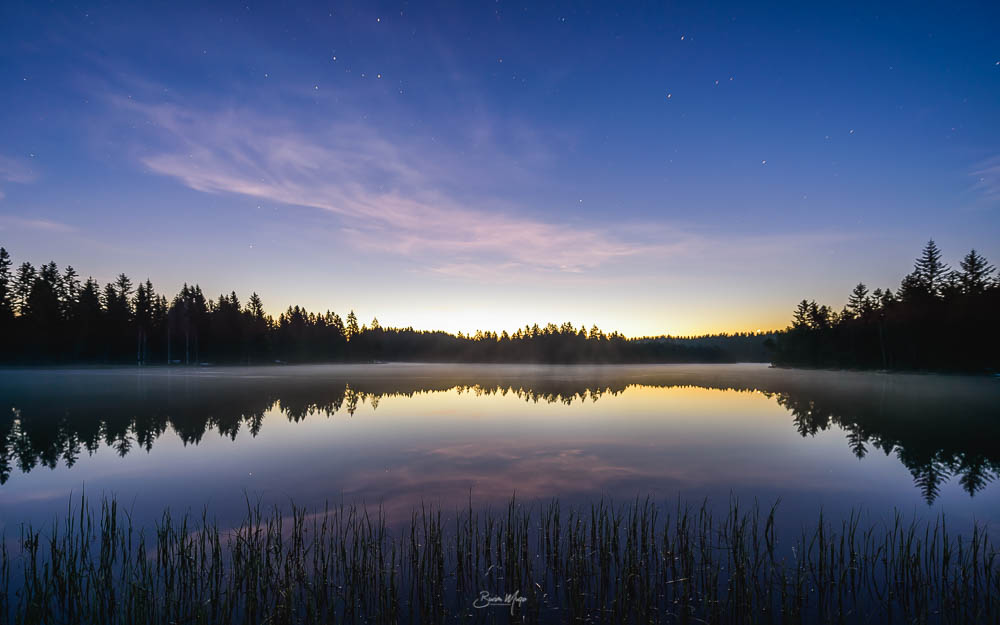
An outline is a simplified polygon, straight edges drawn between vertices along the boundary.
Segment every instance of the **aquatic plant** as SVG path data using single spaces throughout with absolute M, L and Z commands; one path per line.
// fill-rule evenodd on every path
M 863 525 L 857 512 L 835 525 L 822 517 L 791 541 L 778 538 L 775 509 L 745 508 L 735 499 L 721 514 L 707 506 L 659 506 L 646 499 L 622 505 L 603 500 L 582 508 L 553 502 L 528 504 L 512 499 L 504 509 L 474 508 L 450 512 L 421 505 L 407 521 L 389 520 L 382 509 L 340 505 L 313 511 L 293 506 L 286 511 L 250 503 L 239 527 L 223 528 L 207 515 L 174 517 L 168 510 L 149 532 L 139 528 L 113 498 L 95 506 L 81 498 L 60 521 L 42 529 L 25 526 L 0 546 L 0 621 L 8 623 L 303 623 L 318 622 L 427 623 L 496 621 L 634 623 L 787 623 L 816 622 L 985 623 L 1000 620 L 1000 566 L 997 549 L 982 526 L 963 534 L 950 533 L 943 516 L 931 521 L 907 521 L 897 513 L 889 523 Z

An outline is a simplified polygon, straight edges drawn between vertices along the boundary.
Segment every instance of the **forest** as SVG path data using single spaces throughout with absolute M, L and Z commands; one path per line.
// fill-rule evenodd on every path
M 588 330 L 570 323 L 527 326 L 513 333 L 481 331 L 471 335 L 381 326 L 377 319 L 362 325 L 352 310 L 344 317 L 329 310 L 318 314 L 293 305 L 276 318 L 266 313 L 261 298 L 254 292 L 243 303 L 235 292 L 208 299 L 198 285 L 185 284 L 173 298 L 156 292 L 150 280 L 135 283 L 124 273 L 102 287 L 93 277 L 83 280 L 71 265 L 62 270 L 52 261 L 37 268 L 27 261 L 16 267 L 7 250 L 0 247 L 0 364 L 165 364 L 367 362 L 382 361 L 586 363 L 711 362 L 767 362 L 768 354 L 764 343 L 770 334 L 742 333 L 694 337 L 660 337 L 631 339 L 593 326 Z
M 1000 370 L 1000 284 L 993 266 L 973 249 L 954 271 L 945 263 L 935 241 L 929 241 L 896 291 L 857 284 L 841 311 L 804 299 L 797 305 L 790 326 L 781 332 L 720 334 L 711 336 L 630 338 L 592 326 L 589 330 L 569 323 L 526 326 L 512 333 L 485 331 L 468 334 L 381 326 L 376 318 L 362 325 L 353 311 L 342 317 L 333 311 L 313 312 L 291 305 L 276 318 L 266 313 L 261 298 L 254 292 L 242 303 L 235 292 L 208 299 L 198 285 L 185 284 L 173 298 L 157 293 L 149 280 L 135 284 L 125 273 L 103 287 L 91 277 L 83 281 L 71 265 L 62 270 L 52 261 L 37 268 L 27 261 L 16 267 L 7 251 L 0 247 L 0 364 L 157 364 L 355 362 L 391 361 L 581 363 L 758 362 L 800 367 L 981 372 Z
M 768 341 L 773 351 L 772 361 L 777 365 L 831 368 L 981 372 L 1000 371 L 1000 281 L 994 276 L 995 268 L 980 254 L 973 250 L 963 257 L 957 270 L 947 266 L 935 241 L 930 239 L 915 262 L 913 271 L 904 277 L 897 290 L 877 288 L 871 292 L 863 282 L 854 287 L 844 308 L 839 312 L 813 301 L 802 300 L 794 311 L 791 326 Z

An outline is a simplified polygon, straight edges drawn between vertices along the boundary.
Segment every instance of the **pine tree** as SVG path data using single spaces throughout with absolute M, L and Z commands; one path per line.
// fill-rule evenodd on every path
M 973 249 L 963 259 L 960 264 L 962 270 L 958 277 L 959 282 L 962 292 L 968 295 L 980 295 L 987 289 L 990 283 L 992 274 L 995 272 L 995 268 Z
M 29 294 L 37 276 L 35 268 L 30 262 L 25 262 L 20 265 L 14 282 L 13 295 L 14 306 L 18 314 L 22 314 L 27 304 Z
M 118 295 L 118 305 L 130 312 L 130 298 L 133 292 L 133 286 L 131 280 L 122 272 L 116 279 L 115 283 L 115 288 Z
M 810 301 L 809 304 L 808 314 L 809 326 L 815 329 L 827 329 L 831 324 L 832 310 L 826 305 L 819 306 L 815 301 Z
M 29 318 L 33 323 L 40 325 L 40 329 L 44 331 L 50 330 L 61 320 L 60 305 L 58 295 L 60 278 L 58 268 L 53 261 L 42 266 L 30 289 L 28 297 L 22 310 L 22 314 Z
M 941 259 L 941 252 L 932 238 L 925 246 L 921 255 L 916 261 L 914 267 L 914 272 L 920 283 L 927 292 L 933 295 L 939 295 L 950 269 Z
M 880 307 L 885 308 L 889 307 L 896 302 L 896 294 L 895 296 L 890 288 L 886 288 L 885 292 L 881 296 L 878 301 Z
M 155 299 L 151 282 L 148 278 L 145 283 L 140 283 L 135 292 L 135 296 L 132 303 L 136 328 L 136 355 L 137 363 L 142 364 L 147 363 L 148 343 L 148 336 L 151 330 L 153 319 L 153 306 Z
M 796 309 L 793 314 L 792 328 L 808 328 L 810 325 L 809 319 L 810 305 L 808 301 L 804 299 L 798 304 Z
M 78 274 L 72 266 L 67 266 L 60 280 L 59 289 L 59 297 L 64 317 L 69 318 L 73 316 L 73 312 L 76 306 L 80 290 L 80 282 Z
M 8 252 L 4 248 L 0 247 L 0 323 L 13 316 L 14 305 L 13 298 L 13 276 L 11 270 L 12 262 Z
M 851 315 L 857 318 L 865 317 L 871 308 L 871 301 L 869 297 L 869 293 L 867 287 L 862 283 L 858 283 L 852 291 L 848 301 L 847 308 Z
M 331 326 L 336 334 L 341 338 L 345 337 L 345 327 L 343 322 L 341 318 L 338 314 L 334 313 L 331 320 Z
M 264 316 L 264 311 L 262 301 L 257 293 L 253 292 L 248 301 L 247 306 L 247 312 L 255 319 L 262 320 Z
M 903 278 L 897 291 L 899 299 L 903 302 L 913 302 L 928 298 L 931 293 L 918 271 L 915 270 Z
M 346 327 L 346 336 L 348 340 L 351 340 L 357 336 L 360 332 L 356 315 L 352 309 L 347 316 Z

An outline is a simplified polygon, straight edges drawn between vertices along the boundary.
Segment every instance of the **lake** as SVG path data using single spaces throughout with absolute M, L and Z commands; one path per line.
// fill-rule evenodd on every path
M 239 523 L 248 501 L 319 508 L 327 501 L 381 505 L 391 518 L 404 518 L 423 501 L 444 507 L 501 506 L 514 494 L 520 499 L 586 503 L 602 497 L 624 502 L 638 497 L 674 505 L 677 501 L 726 506 L 732 497 L 769 506 L 778 500 L 784 530 L 813 522 L 819 510 L 832 519 L 859 508 L 878 520 L 893 513 L 929 517 L 944 512 L 955 526 L 1000 520 L 1000 414 L 1000 378 L 787 370 L 757 364 L 596 366 L 381 364 L 254 367 L 4 369 L 0 382 L 0 530 L 12 534 L 22 522 L 47 523 L 65 513 L 72 497 L 115 495 L 139 523 L 153 523 L 164 509 L 199 512 L 204 508 L 223 523 Z

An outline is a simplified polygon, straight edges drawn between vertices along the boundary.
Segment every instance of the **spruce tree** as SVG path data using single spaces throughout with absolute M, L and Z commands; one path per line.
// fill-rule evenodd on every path
M 986 259 L 973 249 L 963 259 L 960 264 L 962 270 L 958 276 L 962 292 L 968 295 L 980 295 L 988 288 L 992 275 L 995 271 L 994 267 L 988 263 Z
M 13 316 L 13 276 L 11 270 L 12 262 L 8 252 L 4 248 L 0 247 L 0 322 Z
M 950 269 L 942 260 L 942 254 L 932 238 L 925 246 L 921 255 L 916 261 L 914 267 L 916 277 L 927 292 L 933 295 L 939 295 Z
M 847 304 L 847 310 L 855 317 L 859 318 L 864 316 L 870 311 L 871 303 L 867 287 L 863 283 L 859 283 L 852 291 Z
M 346 335 L 349 341 L 350 340 L 357 336 L 360 332 L 356 315 L 352 309 L 347 316 L 346 325 Z
M 25 262 L 20 265 L 14 282 L 13 291 L 13 300 L 15 309 L 18 314 L 22 314 L 27 305 L 28 297 L 36 278 L 36 270 L 30 262 Z

